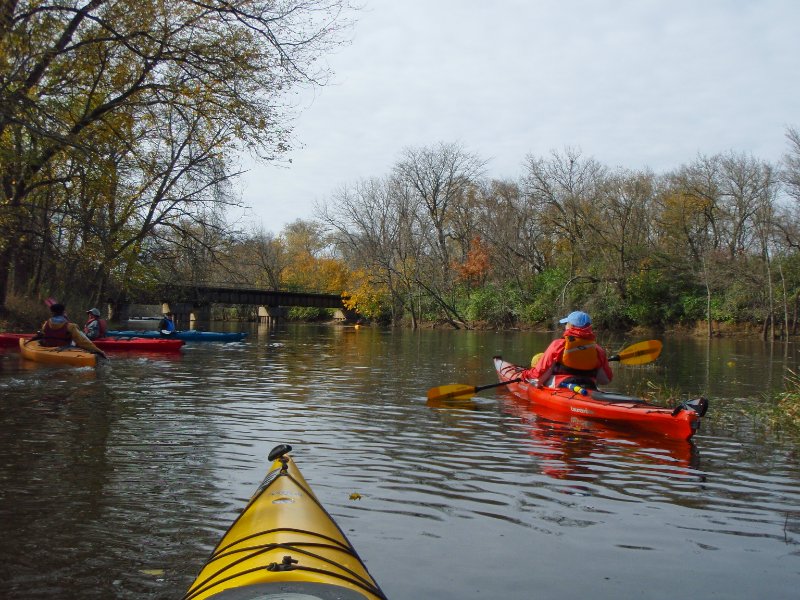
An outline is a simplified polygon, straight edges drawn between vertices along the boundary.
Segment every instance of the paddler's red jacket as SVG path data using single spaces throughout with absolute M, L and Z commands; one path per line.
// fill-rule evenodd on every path
M 560 363 L 563 355 L 566 343 L 565 336 L 574 336 L 581 339 L 597 340 L 591 326 L 579 327 L 568 325 L 562 337 L 555 340 L 550 344 L 535 366 L 520 373 L 520 378 L 537 380 L 539 386 L 545 385 L 556 388 L 562 381 L 576 375 L 569 373 L 558 373 L 557 367 Z M 599 365 L 594 374 L 590 376 L 595 382 L 602 385 L 609 383 L 614 377 L 605 351 L 599 344 L 595 346 L 597 353 Z
M 81 331 L 76 324 L 72 323 L 65 316 L 54 316 L 49 319 L 43 324 L 41 329 L 43 346 L 67 346 L 74 342 L 76 346 L 105 357 L 105 353 L 96 347 Z

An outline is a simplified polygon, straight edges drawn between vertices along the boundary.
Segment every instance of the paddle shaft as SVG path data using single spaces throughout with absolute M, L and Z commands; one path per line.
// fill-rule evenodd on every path
M 474 387 L 474 393 L 487 389 L 498 387 L 515 383 L 521 382 L 523 380 L 520 378 L 513 379 L 497 383 L 489 384 L 481 386 Z
M 661 352 L 662 348 L 662 343 L 657 340 L 647 340 L 649 341 L 640 342 L 632 345 L 609 357 L 608 361 L 619 361 L 625 364 L 637 365 L 651 362 L 657 359 Z
M 652 354 L 654 350 L 646 349 L 636 351 L 627 353 L 622 356 L 618 353 L 608 357 L 608 361 L 618 361 L 627 360 L 641 356 Z
M 655 360 L 661 352 L 661 342 L 652 340 L 635 344 L 609 357 L 608 361 L 617 361 L 623 364 L 643 364 Z M 520 382 L 523 379 L 518 377 L 507 381 L 479 386 L 471 386 L 460 384 L 453 384 L 431 388 L 428 392 L 428 400 L 436 400 L 450 398 L 462 398 L 471 396 L 483 390 L 494 388 Z

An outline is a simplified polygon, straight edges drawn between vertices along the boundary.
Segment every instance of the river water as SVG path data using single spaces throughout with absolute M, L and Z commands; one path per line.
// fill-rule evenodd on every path
M 744 409 L 767 401 L 763 393 L 780 390 L 786 370 L 800 367 L 798 344 L 768 344 L 755 340 L 666 338 L 663 355 L 653 365 L 633 367 L 616 364 L 613 389 L 630 393 L 654 386 L 710 398 L 711 408 L 693 442 L 669 442 L 573 420 L 565 423 L 537 411 L 499 389 L 486 390 L 468 402 L 429 405 L 426 389 L 446 383 L 486 384 L 496 381 L 490 358 L 495 354 L 522 364 L 549 341 L 549 335 L 517 332 L 412 331 L 309 325 L 252 328 L 242 344 L 188 343 L 179 357 L 119 355 L 96 369 L 50 367 L 26 362 L 13 349 L 0 353 L 0 571 L 4 598 L 179 598 L 268 469 L 267 452 L 278 443 L 289 443 L 307 481 L 350 539 L 389 599 L 553 599 L 798 598 L 800 575 L 800 443 L 766 432 Z M 604 340 L 612 352 L 639 339 Z

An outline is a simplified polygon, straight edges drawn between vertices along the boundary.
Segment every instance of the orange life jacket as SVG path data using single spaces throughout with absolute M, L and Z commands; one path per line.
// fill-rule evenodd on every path
M 560 372 L 572 373 L 580 375 L 592 373 L 601 366 L 596 342 L 592 339 L 584 338 L 580 338 L 573 335 L 565 335 L 565 347 L 560 362 L 561 367 Z

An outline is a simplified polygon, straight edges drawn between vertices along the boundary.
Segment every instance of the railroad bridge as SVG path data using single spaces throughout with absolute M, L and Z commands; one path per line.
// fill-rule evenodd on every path
M 130 294 L 126 301 L 115 304 L 114 320 L 128 320 L 130 304 L 161 304 L 164 312 L 173 312 L 179 325 L 183 327 L 191 321 L 210 321 L 212 304 L 241 305 L 252 305 L 258 307 L 258 317 L 260 321 L 270 323 L 285 316 L 285 307 L 299 306 L 304 307 L 344 309 L 341 295 L 306 291 L 285 291 L 234 284 L 166 284 L 151 291 L 141 291 Z

